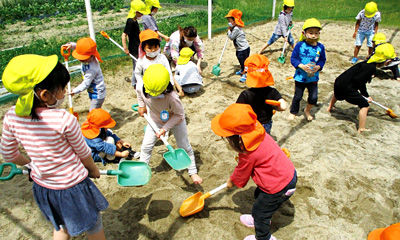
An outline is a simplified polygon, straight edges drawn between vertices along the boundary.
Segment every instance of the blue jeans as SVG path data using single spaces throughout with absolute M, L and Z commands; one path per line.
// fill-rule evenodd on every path
M 273 33 L 271 37 L 268 41 L 268 43 L 267 41 L 268 45 L 271 45 L 277 40 L 281 37 L 285 37 L 282 35 L 278 35 L 274 33 Z M 291 33 L 292 32 L 290 32 L 287 37 L 288 37 L 288 43 L 292 46 L 294 43 L 294 39 Z
M 318 98 L 318 86 L 317 82 L 304 83 L 295 81 L 295 93 L 292 102 L 290 113 L 294 114 L 298 114 L 300 106 L 300 102 L 302 99 L 305 88 L 307 88 L 309 94 L 307 102 L 312 105 L 316 105 Z
M 249 57 L 250 53 L 250 47 L 245 50 L 241 51 L 236 51 L 236 55 L 241 67 L 241 70 L 243 73 L 244 69 L 244 64 L 245 60 Z
M 269 240 L 271 236 L 270 229 L 272 216 L 276 210 L 278 210 L 282 203 L 289 199 L 294 192 L 296 186 L 297 180 L 297 174 L 295 170 L 293 178 L 289 184 L 283 189 L 279 192 L 274 194 L 269 194 L 257 188 L 254 193 L 255 201 L 252 208 L 252 215 L 254 219 L 255 231 L 257 240 Z
M 361 46 L 365 38 L 366 40 L 367 38 L 367 47 L 371 47 L 373 46 L 372 41 L 374 34 L 375 33 L 365 32 L 358 32 L 356 36 L 356 40 L 355 45 L 357 46 Z

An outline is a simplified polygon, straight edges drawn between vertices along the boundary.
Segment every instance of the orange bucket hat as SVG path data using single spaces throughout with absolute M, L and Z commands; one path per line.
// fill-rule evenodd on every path
M 225 18 L 229 17 L 233 17 L 235 21 L 236 24 L 240 27 L 244 27 L 244 23 L 241 19 L 242 15 L 242 11 L 235 9 L 233 9 L 228 12 L 228 13 L 225 17 Z
M 265 130 L 261 123 L 257 120 L 257 116 L 250 105 L 236 103 L 229 106 L 223 113 L 216 116 L 212 119 L 211 123 L 211 127 L 214 133 L 219 136 L 223 137 L 227 137 L 235 135 L 240 135 L 242 139 L 245 146 L 246 150 L 251 151 L 255 151 L 265 137 Z
M 82 38 L 76 42 L 76 49 L 72 52 L 73 57 L 79 60 L 86 60 L 90 58 L 93 54 L 100 62 L 102 62 L 99 52 L 97 51 L 97 47 L 96 43 L 93 39 L 89 38 Z
M 400 223 L 396 223 L 386 228 L 381 228 L 371 231 L 368 236 L 368 240 L 396 240 L 400 239 Z
M 152 39 L 156 39 L 160 40 L 159 35 L 154 31 L 150 29 L 146 29 L 146 30 L 140 32 L 139 36 L 141 44 L 144 41 Z
M 81 129 L 82 133 L 86 138 L 91 139 L 95 138 L 99 135 L 101 127 L 102 128 L 113 128 L 116 124 L 116 122 L 112 119 L 110 114 L 104 110 L 100 108 L 98 108 L 90 111 L 87 117 L 87 120 L 82 124 Z
M 273 77 L 271 73 L 268 69 L 268 66 L 270 62 L 268 58 L 266 56 L 259 54 L 253 54 L 246 59 L 244 64 L 246 69 L 247 73 L 246 85 L 250 87 L 259 88 L 270 86 L 274 86 L 274 81 Z

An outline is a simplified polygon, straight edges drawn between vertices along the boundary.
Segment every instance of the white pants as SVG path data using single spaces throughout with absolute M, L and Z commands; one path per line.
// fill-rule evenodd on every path
M 191 164 L 188 168 L 189 175 L 197 174 L 197 169 L 196 167 L 194 153 L 192 148 L 188 140 L 187 133 L 186 121 L 184 119 L 181 124 L 174 126 L 170 131 L 175 137 L 178 148 L 181 148 L 185 150 L 189 156 L 191 160 Z M 149 164 L 153 148 L 158 139 L 155 133 L 149 124 L 147 125 L 141 148 L 140 159 L 141 162 L 145 162 Z M 162 126 L 156 123 L 156 124 L 160 129 Z
M 104 158 L 106 156 L 108 160 L 114 160 L 115 158 L 115 156 L 107 154 L 103 152 L 100 152 L 98 155 L 102 158 Z M 104 142 L 110 143 L 115 145 L 115 141 L 113 137 L 109 136 L 108 136 Z

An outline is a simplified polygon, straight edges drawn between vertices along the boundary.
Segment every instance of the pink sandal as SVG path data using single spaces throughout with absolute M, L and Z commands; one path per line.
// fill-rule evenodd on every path
M 253 228 L 254 226 L 254 218 L 249 214 L 244 214 L 240 216 L 240 220 L 242 224 L 243 224 L 247 227 Z

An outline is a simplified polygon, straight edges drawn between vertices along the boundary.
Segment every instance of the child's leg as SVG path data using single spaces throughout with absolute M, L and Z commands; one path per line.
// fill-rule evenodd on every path
M 359 114 L 359 127 L 358 132 L 370 131 L 372 129 L 367 129 L 366 126 L 366 121 L 367 115 L 369 108 L 370 107 L 364 107 L 360 109 Z
M 328 107 L 327 110 L 329 112 L 334 109 L 335 109 L 334 106 L 337 101 L 337 100 L 334 94 L 333 94 L 332 98 Z
M 357 58 L 359 51 L 365 38 L 365 34 L 358 32 L 356 36 L 356 39 L 354 53 L 354 58 Z
M 194 153 L 190 143 L 188 139 L 187 132 L 186 122 L 185 119 L 182 123 L 172 128 L 171 131 L 175 137 L 178 148 L 183 148 L 187 153 L 188 154 L 191 161 L 191 165 L 188 168 L 188 172 L 192 179 L 195 184 L 199 184 L 203 181 L 202 180 L 197 173 L 197 171 Z
M 140 157 L 140 161 L 142 162 L 146 162 L 148 165 L 151 158 L 151 154 L 154 146 L 157 140 L 156 134 L 155 133 L 151 127 L 150 125 L 147 125 L 145 134 L 144 135 L 142 144 L 141 148 Z
M 291 31 L 288 36 L 288 42 L 290 45 L 293 50 L 294 48 L 294 39 L 291 33 Z
M 101 108 L 105 100 L 106 99 L 91 99 L 90 102 L 91 103 L 90 106 L 90 112 L 92 109 Z
M 102 216 L 100 212 L 98 212 L 98 218 L 94 227 L 93 227 L 89 230 L 86 233 L 88 240 L 106 240 L 103 228 L 102 220 Z
M 372 34 L 366 35 L 367 44 L 368 50 L 368 57 L 366 58 L 370 58 L 373 51 L 373 44 L 372 40 L 374 35 L 372 32 Z
M 307 83 L 307 87 L 309 94 L 307 102 L 307 106 L 304 111 L 306 115 L 308 121 L 314 120 L 310 112 L 311 108 L 317 103 L 318 99 L 318 84 L 317 82 L 313 82 L 311 83 Z
M 295 116 L 299 111 L 300 106 L 300 102 L 303 96 L 304 91 L 306 87 L 306 84 L 295 81 L 295 91 L 293 99 L 292 98 L 292 103 L 290 113 Z
M 262 54 L 262 53 L 266 48 L 274 43 L 280 36 L 281 35 L 277 35 L 273 33 L 271 37 L 266 44 L 264 44 L 262 48 L 258 51 L 258 54 Z
M 62 229 L 62 228 L 58 231 L 57 232 L 54 228 L 53 235 L 53 240 L 68 240 L 70 239 L 70 235 L 68 233 L 67 229 Z
M 388 68 L 391 70 L 393 74 L 393 78 L 394 80 L 398 80 L 398 81 L 400 80 L 399 67 L 397 64 L 396 66 L 392 66 Z
M 135 70 L 136 64 L 136 62 L 133 58 L 132 60 L 133 68 L 131 82 L 131 86 L 133 86 L 133 88 L 136 84 Z
M 248 57 L 245 57 L 246 52 L 245 52 L 246 50 L 242 51 L 236 51 L 236 55 L 240 65 L 242 73 L 243 73 L 244 69 L 244 65 L 245 59 Z

